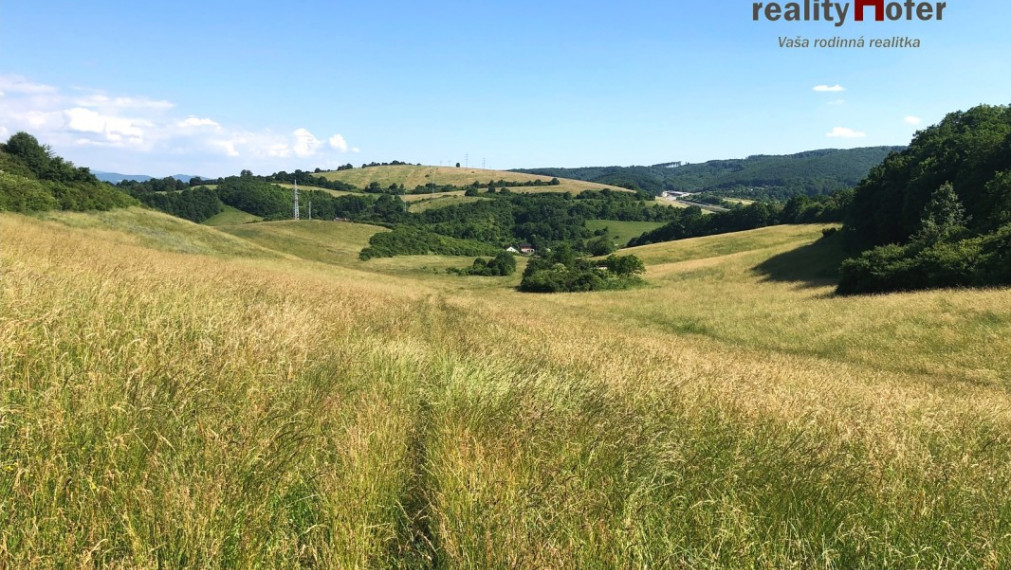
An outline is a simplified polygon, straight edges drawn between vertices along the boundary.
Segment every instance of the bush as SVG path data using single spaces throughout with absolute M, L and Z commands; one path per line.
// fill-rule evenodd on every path
M 470 256 L 490 255 L 496 253 L 497 248 L 476 241 L 454 238 L 407 226 L 400 226 L 389 232 L 383 232 L 373 235 L 369 242 L 369 246 L 362 250 L 358 257 L 364 261 L 379 257 L 392 257 L 398 255 L 447 255 Z
M 867 251 L 859 257 L 842 262 L 841 277 L 837 292 L 843 295 L 955 287 L 1011 285 L 1011 225 L 1006 225 L 994 233 L 952 242 L 940 242 L 928 248 L 915 244 L 905 246 L 893 245 L 883 246 Z
M 482 258 L 476 258 L 471 268 L 463 269 L 448 269 L 447 272 L 463 275 L 492 276 L 509 276 L 516 272 L 516 261 L 512 254 L 503 251 L 498 253 L 493 259 L 487 261 Z
M 522 292 L 577 292 L 614 289 L 623 289 L 643 284 L 643 280 L 637 276 L 645 270 L 643 263 L 634 256 L 611 256 L 599 266 L 584 257 L 577 257 L 568 245 L 564 244 L 548 255 L 531 260 L 526 269 L 519 287 Z

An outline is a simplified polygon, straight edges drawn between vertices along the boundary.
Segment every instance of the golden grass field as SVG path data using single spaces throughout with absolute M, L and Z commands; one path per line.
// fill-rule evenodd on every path
M 393 184 L 401 184 L 409 191 L 432 182 L 439 185 L 467 186 L 475 182 L 486 183 L 490 181 L 524 182 L 540 180 L 546 183 L 551 181 L 552 177 L 513 172 L 481 169 L 428 166 L 397 165 L 362 168 L 324 173 L 320 175 L 329 180 L 337 180 L 363 188 L 374 182 L 378 182 L 384 189 Z M 577 194 L 585 190 L 601 190 L 607 188 L 624 191 L 620 188 L 589 182 L 565 179 L 559 179 L 560 184 L 556 186 L 532 186 L 511 188 L 515 192 L 569 192 Z
M 943 291 L 836 299 L 824 268 L 832 252 L 816 242 L 822 226 L 786 226 L 638 248 L 650 286 L 632 291 L 529 296 L 512 289 L 519 279 L 448 276 L 441 268 L 468 265 L 471 260 L 433 256 L 360 262 L 353 254 L 377 228 L 326 222 L 284 222 L 210 228 L 139 209 L 96 214 L 0 215 L 0 567 L 655 568 L 1002 568 L 1011 557 L 1011 290 Z

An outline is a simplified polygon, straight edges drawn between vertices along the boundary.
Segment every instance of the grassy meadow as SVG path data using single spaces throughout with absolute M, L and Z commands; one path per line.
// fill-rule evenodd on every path
M 615 220 L 589 220 L 586 224 L 587 229 L 594 231 L 604 229 L 608 229 L 608 235 L 612 237 L 614 241 L 622 246 L 626 244 L 632 239 L 663 226 L 665 223 L 657 222 L 631 222 Z
M 202 222 L 204 225 L 215 226 L 220 226 L 240 224 L 263 221 L 261 217 L 243 211 L 224 204 L 221 212 Z
M 409 190 L 431 183 L 442 185 L 467 186 L 477 181 L 483 183 L 501 180 L 509 182 L 525 182 L 540 180 L 546 183 L 551 181 L 552 177 L 535 175 L 523 173 L 472 168 L 463 168 L 428 166 L 397 165 L 353 169 L 323 173 L 319 175 L 329 180 L 337 180 L 363 188 L 376 181 L 383 189 L 393 184 L 401 184 Z M 515 192 L 569 192 L 577 194 L 585 190 L 601 190 L 605 188 L 624 191 L 620 188 L 594 183 L 560 178 L 560 184 L 556 186 L 532 186 L 511 188 Z
M 649 287 L 607 293 L 532 295 L 513 290 L 520 279 L 447 276 L 444 267 L 469 265 L 470 259 L 429 256 L 360 262 L 354 249 L 380 227 L 313 221 L 203 227 L 137 208 L 98 214 L 0 215 L 0 567 L 633 568 L 1001 568 L 1011 555 L 1011 290 L 979 290 L 839 298 L 831 296 L 832 242 L 818 242 L 823 226 L 785 226 L 633 249 L 647 263 Z
M 405 200 L 410 203 L 409 210 L 415 213 L 421 212 L 432 209 L 437 209 L 445 207 L 476 202 L 484 200 L 488 200 L 488 198 L 477 196 L 466 196 L 461 192 L 453 192 L 428 195 L 428 199 L 411 199 Z M 402 198 L 405 198 L 426 195 L 409 195 Z

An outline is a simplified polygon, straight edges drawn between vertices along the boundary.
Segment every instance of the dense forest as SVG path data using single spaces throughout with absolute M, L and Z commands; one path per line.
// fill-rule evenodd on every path
M 184 182 L 174 177 L 142 181 L 124 180 L 117 184 L 117 188 L 127 193 L 145 205 L 163 212 L 198 223 L 203 222 L 222 211 L 223 205 L 216 192 L 206 187 L 198 186 L 192 189 L 188 182 Z
M 784 201 L 796 195 L 817 196 L 851 188 L 860 182 L 871 169 L 891 153 L 900 151 L 903 147 L 870 147 L 847 150 L 830 149 L 810 151 L 791 155 L 758 155 L 736 160 L 717 160 L 699 164 L 668 163 L 651 166 L 519 169 L 517 172 L 574 179 L 642 190 L 657 195 L 665 191 L 700 192 L 722 197 Z
M 87 210 L 104 210 L 131 205 L 136 203 L 131 197 L 101 182 L 93 176 L 88 168 L 75 167 L 73 163 L 53 154 L 52 150 L 27 133 L 20 132 L 10 137 L 5 144 L 0 145 L 0 211 L 31 212 L 57 209 L 82 211 Z
M 865 293 L 941 287 L 1011 285 L 1011 108 L 1004 106 L 979 106 L 967 111 L 951 113 L 941 123 L 918 133 L 907 150 L 890 156 L 858 186 L 845 221 L 844 236 L 849 252 L 858 255 L 842 264 L 839 293 Z

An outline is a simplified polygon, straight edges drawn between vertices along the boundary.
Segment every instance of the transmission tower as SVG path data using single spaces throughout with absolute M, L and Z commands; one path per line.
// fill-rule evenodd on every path
M 293 220 L 300 220 L 299 205 L 299 194 L 297 184 L 297 178 L 294 183 L 293 196 Z

